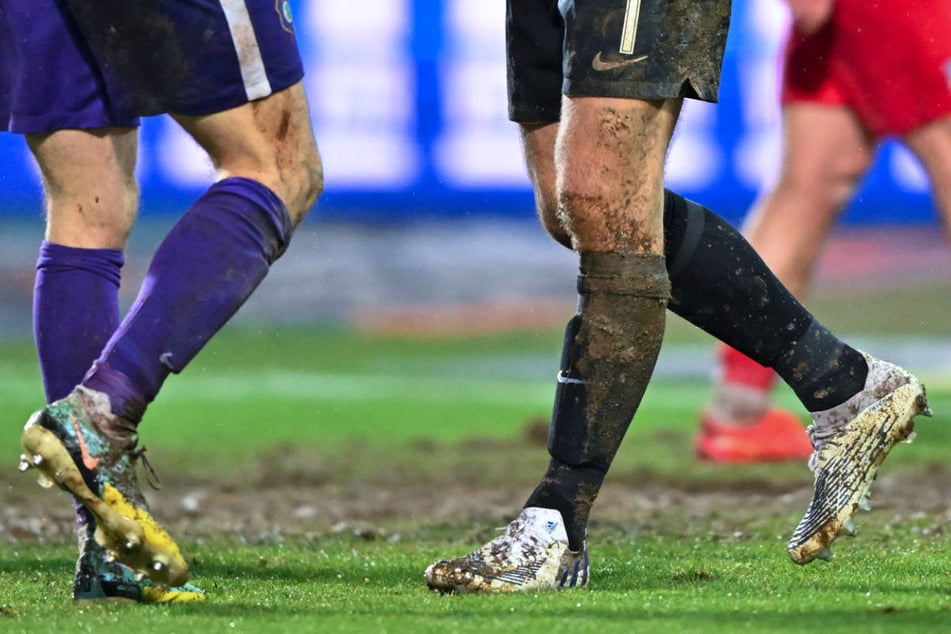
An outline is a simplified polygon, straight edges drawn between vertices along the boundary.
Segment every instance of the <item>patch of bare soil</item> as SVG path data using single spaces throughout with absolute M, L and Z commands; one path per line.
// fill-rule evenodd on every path
M 244 472 L 244 477 L 191 477 L 186 473 L 167 474 L 161 491 L 146 491 L 155 514 L 179 539 L 220 538 L 260 543 L 291 537 L 315 537 L 345 530 L 366 538 L 398 539 L 401 534 L 449 527 L 458 539 L 480 539 L 490 530 L 503 525 L 517 513 L 540 469 L 538 447 L 532 447 L 530 460 L 524 444 L 473 440 L 453 449 L 420 447 L 421 454 L 442 453 L 441 461 L 405 457 L 388 464 L 378 450 L 363 457 L 368 469 L 347 460 L 318 459 L 311 453 L 280 449 L 263 454 L 257 466 Z M 674 476 L 643 469 L 611 473 L 595 508 L 591 530 L 629 534 L 718 535 L 728 536 L 775 524 L 777 517 L 789 522 L 790 531 L 807 506 L 812 491 L 808 477 L 771 479 L 738 476 L 726 469 L 720 479 L 687 472 Z M 859 515 L 859 525 L 915 522 L 933 532 L 951 531 L 951 466 L 939 464 L 912 468 L 886 469 L 872 489 L 874 513 Z M 69 543 L 74 539 L 72 506 L 65 492 L 40 490 L 29 476 L 7 472 L 0 475 L 5 501 L 0 508 L 0 543 Z M 530 466 L 509 476 L 504 469 L 485 465 L 486 455 L 502 464 L 526 463 Z M 274 458 L 278 453 L 285 458 L 278 466 Z

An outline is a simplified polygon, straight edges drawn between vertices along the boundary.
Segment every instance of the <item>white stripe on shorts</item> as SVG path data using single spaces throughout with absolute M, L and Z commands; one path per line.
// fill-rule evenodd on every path
M 245 0 L 219 0 L 229 26 L 238 59 L 244 87 L 249 101 L 261 98 L 269 95 L 273 92 L 266 73 L 264 64 Z
M 625 11 L 622 29 L 621 43 L 619 49 L 620 53 L 629 55 L 633 55 L 635 46 L 636 35 L 639 18 L 641 0 L 628 0 Z

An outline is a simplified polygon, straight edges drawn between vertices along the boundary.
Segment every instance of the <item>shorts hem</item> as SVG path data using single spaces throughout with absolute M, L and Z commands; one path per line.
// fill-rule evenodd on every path
M 260 92 L 260 83 L 249 88 L 253 96 L 248 95 L 249 90 L 242 85 L 238 86 L 231 86 L 227 92 L 211 97 L 199 100 L 193 99 L 179 103 L 169 102 L 162 112 L 154 112 L 149 114 L 161 114 L 165 112 L 187 116 L 203 116 L 222 112 L 271 96 L 288 88 L 302 80 L 304 73 L 300 71 L 284 78 L 272 81 L 270 91 L 264 93 Z
M 139 117 L 112 119 L 104 115 L 91 116 L 83 113 L 31 115 L 19 115 L 14 113 L 9 117 L 8 131 L 18 134 L 36 134 L 68 129 L 98 129 L 114 127 L 138 127 L 140 123 Z
M 543 123 L 552 123 L 560 121 L 560 112 L 561 108 L 560 99 L 558 105 L 554 107 L 548 106 L 537 106 L 515 105 L 509 105 L 508 116 L 509 120 L 520 124 Z
M 563 92 L 568 97 L 597 97 L 648 100 L 690 98 L 713 103 L 718 101 L 717 89 L 697 91 L 688 79 L 681 82 L 666 81 L 658 82 L 640 82 L 607 80 L 603 81 L 581 80 L 573 80 L 569 78 L 564 81 Z

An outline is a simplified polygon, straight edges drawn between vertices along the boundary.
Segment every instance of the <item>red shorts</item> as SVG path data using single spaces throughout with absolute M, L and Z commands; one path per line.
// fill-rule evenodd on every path
M 951 113 L 951 0 L 916 0 L 912 2 L 887 3 L 882 0 L 837 0 L 832 18 L 818 33 L 808 36 L 794 30 L 787 45 L 782 99 L 783 103 L 806 102 L 845 106 L 853 110 L 869 132 L 878 137 L 903 135 L 921 126 Z

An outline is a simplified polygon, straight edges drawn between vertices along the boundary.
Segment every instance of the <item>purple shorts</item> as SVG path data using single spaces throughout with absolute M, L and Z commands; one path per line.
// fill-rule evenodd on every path
M 303 70 L 287 0 L 52 0 L 0 0 L 0 99 L 0 128 L 20 133 L 36 133 L 66 128 L 77 129 L 137 125 L 139 117 L 165 113 L 197 116 L 223 111 L 287 88 L 302 79 Z

